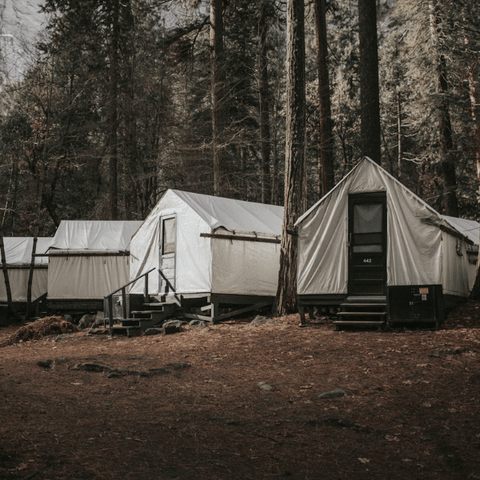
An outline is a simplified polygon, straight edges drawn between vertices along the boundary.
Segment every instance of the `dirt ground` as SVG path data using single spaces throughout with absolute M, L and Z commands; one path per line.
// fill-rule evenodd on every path
M 330 318 L 317 318 L 306 328 L 298 328 L 299 318 L 295 314 L 258 326 L 249 326 L 250 318 L 203 328 L 187 328 L 178 334 L 129 338 L 87 335 L 85 331 L 71 331 L 65 339 L 56 342 L 57 335 L 43 331 L 37 340 L 20 340 L 18 325 L 0 329 L 0 417 L 0 479 L 156 479 L 276 479 L 390 479 L 480 479 L 480 304 L 469 303 L 454 311 L 439 331 L 400 328 L 388 331 L 335 331 Z M 5 345 L 9 338 L 17 343 Z M 320 397 L 327 392 L 332 398 Z

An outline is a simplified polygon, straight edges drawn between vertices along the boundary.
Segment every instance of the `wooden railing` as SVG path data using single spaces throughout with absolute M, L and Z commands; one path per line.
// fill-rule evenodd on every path
M 173 294 L 173 298 L 177 305 L 181 306 L 181 297 L 176 292 L 174 288 L 161 269 L 153 268 L 137 277 L 108 295 L 104 297 L 104 305 L 107 305 L 109 316 L 108 315 L 110 335 L 112 334 L 113 320 L 113 298 L 115 294 L 121 291 L 122 293 L 122 314 L 124 319 L 127 318 L 127 306 L 126 291 L 127 287 L 135 283 L 142 278 L 145 277 L 144 295 L 144 301 L 148 302 L 149 298 L 148 283 L 148 275 L 156 269 L 165 282 L 165 295 L 168 295 L 171 289 Z
M 149 297 L 148 288 L 148 275 L 156 269 L 152 267 L 152 269 L 148 271 L 137 277 L 118 289 L 108 295 L 104 297 L 104 305 L 106 304 L 108 311 L 109 326 L 110 334 L 112 333 L 114 311 L 113 313 L 113 296 L 117 293 L 121 291 L 122 293 L 122 310 L 123 318 L 127 318 L 127 310 L 126 291 L 127 287 L 141 279 L 143 277 L 145 277 L 144 298 L 147 302 Z

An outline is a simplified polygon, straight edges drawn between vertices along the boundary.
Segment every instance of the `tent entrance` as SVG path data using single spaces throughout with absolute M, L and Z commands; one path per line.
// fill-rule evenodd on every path
M 176 216 L 169 216 L 167 217 L 160 217 L 160 237 L 159 246 L 160 250 L 159 255 L 159 267 L 174 289 L 175 287 L 176 242 Z M 164 293 L 168 292 L 165 281 L 160 274 L 159 277 L 159 293 Z
M 349 195 L 349 270 L 348 295 L 386 295 L 386 253 L 387 244 L 386 240 L 387 222 L 386 197 L 385 193 L 370 193 L 368 194 L 355 194 Z

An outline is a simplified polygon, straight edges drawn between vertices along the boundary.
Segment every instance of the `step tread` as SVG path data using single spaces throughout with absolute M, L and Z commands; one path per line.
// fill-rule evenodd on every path
M 341 312 L 337 312 L 337 316 L 386 316 L 386 312 L 367 312 L 359 311 L 343 312 L 339 311 Z
M 339 306 L 344 307 L 386 307 L 387 304 L 386 303 L 382 303 L 378 302 L 380 303 L 343 303 Z
M 386 296 L 382 296 L 378 295 L 374 296 L 365 296 L 358 295 L 354 296 L 350 296 L 346 298 L 346 302 L 349 303 L 383 303 L 381 302 L 386 303 Z
M 335 321 L 334 324 L 337 325 L 367 325 L 378 326 L 385 325 L 385 321 L 357 321 L 351 320 L 349 321 Z

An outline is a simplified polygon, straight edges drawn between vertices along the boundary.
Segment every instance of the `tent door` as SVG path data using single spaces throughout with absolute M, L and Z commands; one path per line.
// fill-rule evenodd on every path
M 386 253 L 387 222 L 386 197 L 385 193 L 370 193 L 368 194 L 355 194 L 349 195 L 349 276 L 348 291 L 349 295 L 386 295 Z
M 160 263 L 159 267 L 170 283 L 175 288 L 176 241 L 176 216 L 160 217 L 160 239 L 159 246 L 160 250 L 159 255 Z M 159 293 L 166 293 L 166 282 L 159 274 L 159 287 L 160 285 Z

